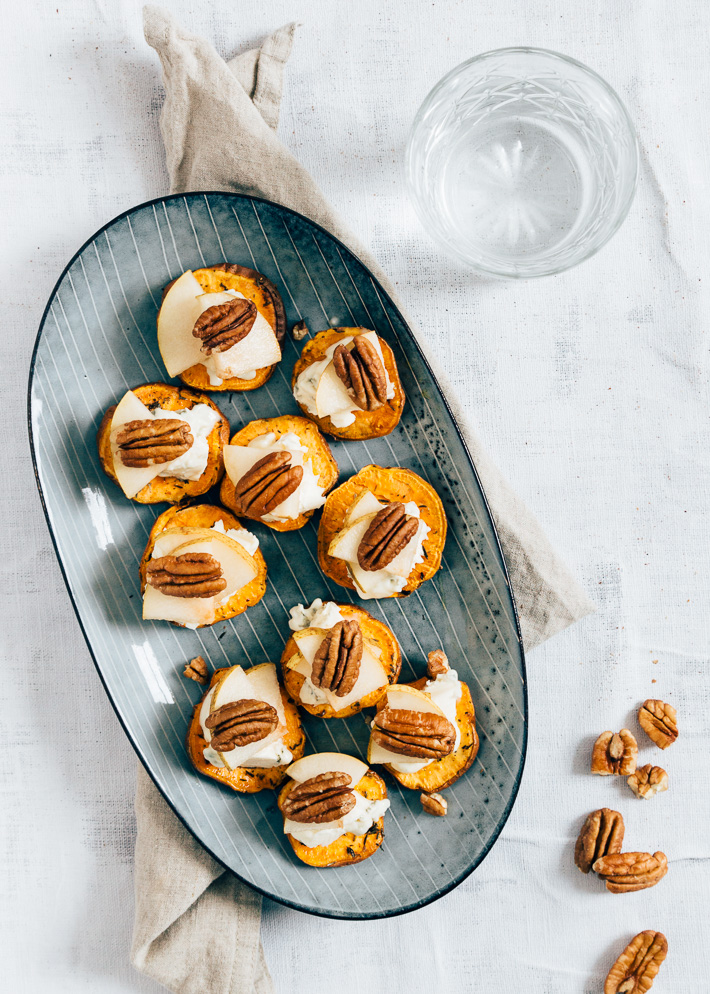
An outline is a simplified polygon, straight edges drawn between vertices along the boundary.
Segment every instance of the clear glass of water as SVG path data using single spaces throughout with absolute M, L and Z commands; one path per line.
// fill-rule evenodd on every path
M 484 274 L 510 278 L 526 278 L 557 273 L 578 264 L 599 250 L 619 228 L 632 203 L 638 175 L 638 146 L 632 122 L 618 95 L 601 77 L 577 61 L 549 50 L 530 48 L 508 48 L 479 55 L 453 69 L 432 89 L 415 118 L 406 152 L 407 181 L 414 206 L 426 230 L 454 257 Z

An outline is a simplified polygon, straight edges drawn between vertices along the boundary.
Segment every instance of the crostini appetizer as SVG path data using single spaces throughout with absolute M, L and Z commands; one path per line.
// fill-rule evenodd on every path
M 450 668 L 446 655 L 441 649 L 429 653 L 426 677 L 411 684 L 390 688 L 381 702 L 373 722 L 367 760 L 372 764 L 382 764 L 404 787 L 428 793 L 438 792 L 454 783 L 472 765 L 480 746 L 475 723 L 475 712 L 468 686 L 458 679 L 456 671 Z
M 410 470 L 368 465 L 331 493 L 326 500 L 320 523 L 318 541 L 319 562 L 324 573 L 341 585 L 355 590 L 363 600 L 407 595 L 436 573 L 440 566 L 446 536 L 447 524 L 443 505 L 437 493 L 426 481 Z
M 284 830 L 298 858 L 309 865 L 321 868 L 343 866 L 359 862 L 371 856 L 381 845 L 384 837 L 383 817 L 390 805 L 383 779 L 358 758 L 338 753 L 318 753 L 306 756 L 289 766 L 286 772 L 290 779 L 280 791 L 278 805 L 284 817 Z
M 229 440 L 229 423 L 216 405 L 208 396 L 185 388 L 163 383 L 148 383 L 128 391 L 117 405 L 109 407 L 102 419 L 97 436 L 98 453 L 103 470 L 123 491 L 126 496 L 140 503 L 148 504 L 164 502 L 173 503 L 203 494 L 219 481 L 223 472 L 222 450 Z
M 288 765 L 302 756 L 305 741 L 297 709 L 288 700 L 278 682 L 276 667 L 273 663 L 264 663 L 245 670 L 239 665 L 216 671 L 204 696 L 196 707 L 188 730 L 187 749 L 191 762 L 199 773 L 214 779 L 240 793 L 254 793 L 266 788 L 275 789 L 284 781 Z
M 305 414 L 314 419 L 322 431 L 342 439 L 369 439 L 389 434 L 400 421 L 405 399 L 392 349 L 375 331 L 359 328 L 335 328 L 319 332 L 307 343 L 294 367 L 292 385 L 295 399 Z
M 243 391 L 257 389 L 268 380 L 282 356 L 282 343 L 286 329 L 286 318 L 282 300 L 275 286 L 263 275 L 239 265 L 221 264 L 193 271 L 188 270 L 166 287 L 157 319 L 158 345 L 169 376 L 180 376 L 185 384 L 201 390 L 220 391 Z
M 208 505 L 171 510 L 159 517 L 152 529 L 140 565 L 141 592 L 143 596 L 143 619 L 148 620 L 163 620 L 193 630 L 236 616 L 261 599 L 265 593 L 266 566 L 255 536 L 243 528 L 236 518 Z
M 291 699 L 314 716 L 325 718 L 346 718 L 380 702 L 388 686 L 396 682 L 401 666 L 401 653 L 398 642 L 390 629 L 363 609 L 351 604 L 324 603 L 318 598 L 306 609 L 301 604 L 291 610 L 289 625 L 293 633 L 287 642 L 281 658 L 283 684 Z
M 223 452 L 225 473 L 220 492 L 221 502 L 237 515 L 259 521 L 278 531 L 289 531 L 303 527 L 316 509 L 324 504 L 326 494 L 338 480 L 338 467 L 327 442 L 315 425 L 306 418 L 285 415 L 273 418 L 252 421 L 235 434 Z

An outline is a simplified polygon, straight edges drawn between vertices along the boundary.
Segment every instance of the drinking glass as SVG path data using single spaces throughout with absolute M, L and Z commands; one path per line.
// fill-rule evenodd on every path
M 483 274 L 512 278 L 536 277 L 561 272 L 589 258 L 611 238 L 626 217 L 635 193 L 638 170 L 638 146 L 632 122 L 618 95 L 599 75 L 573 59 L 541 48 L 505 48 L 476 56 L 453 69 L 432 89 L 415 117 L 406 152 L 407 182 L 413 204 L 425 228 L 452 256 Z

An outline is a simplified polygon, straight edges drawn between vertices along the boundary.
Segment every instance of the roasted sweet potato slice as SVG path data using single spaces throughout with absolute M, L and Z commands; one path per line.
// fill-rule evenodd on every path
M 222 447 L 229 442 L 229 423 L 212 399 L 206 395 L 186 388 L 163 383 L 149 383 L 133 388 L 132 392 L 149 408 L 159 407 L 165 410 L 191 409 L 201 403 L 207 404 L 219 414 L 220 419 L 208 436 L 209 455 L 205 471 L 199 479 L 192 481 L 185 481 L 172 477 L 157 477 L 146 486 L 132 499 L 140 503 L 149 504 L 166 502 L 173 504 L 185 499 L 202 495 L 219 481 L 223 473 Z M 114 469 L 114 461 L 110 443 L 111 424 L 116 405 L 112 405 L 105 412 L 97 433 L 98 454 L 104 472 L 118 485 Z
M 272 327 L 278 341 L 282 345 L 286 330 L 286 317 L 282 299 L 275 285 L 263 275 L 251 269 L 234 264 L 222 263 L 194 271 L 194 275 L 206 293 L 218 292 L 233 289 L 253 301 L 258 310 Z M 249 391 L 261 387 L 272 375 L 275 365 L 258 369 L 255 377 L 249 381 L 237 377 L 226 379 L 218 387 L 211 384 L 204 366 L 197 364 L 180 374 L 180 379 L 188 386 L 207 391 Z M 170 287 L 169 283 L 164 292 Z
M 151 557 L 157 535 L 168 528 L 181 527 L 211 528 L 218 520 L 222 521 L 226 530 L 247 527 L 231 513 L 222 508 L 206 504 L 195 504 L 190 506 L 169 508 L 158 517 L 153 525 L 139 567 L 142 594 L 145 589 L 147 564 Z M 265 594 L 267 567 L 260 548 L 253 555 L 258 567 L 258 574 L 251 582 L 241 589 L 226 603 L 217 609 L 215 623 L 236 616 L 260 601 Z
M 337 481 L 339 473 L 338 467 L 327 442 L 313 422 L 299 416 L 283 415 L 273 418 L 256 420 L 248 423 L 233 436 L 229 444 L 238 445 L 245 445 L 258 436 L 272 432 L 278 437 L 291 432 L 295 433 L 308 450 L 312 467 L 321 487 L 326 493 Z M 290 521 L 282 522 L 262 522 L 276 531 L 287 531 L 299 529 L 305 525 L 314 512 L 309 511 Z M 220 499 L 227 508 L 235 509 L 235 487 L 229 477 L 225 474 L 220 490 Z
M 457 704 L 456 720 L 460 731 L 460 742 L 456 751 L 441 759 L 433 762 L 423 769 L 415 773 L 399 773 L 386 764 L 385 768 L 403 787 L 428 793 L 441 790 L 450 786 L 469 769 L 476 757 L 480 743 L 476 728 L 475 711 L 470 692 L 466 683 L 462 682 L 462 694 Z M 407 685 L 422 691 L 427 681 L 426 677 Z M 377 710 L 385 705 L 383 700 Z
M 328 497 L 322 511 L 318 537 L 318 550 L 320 566 L 324 573 L 342 586 L 356 589 L 344 561 L 328 556 L 328 548 L 335 535 L 342 529 L 347 511 L 362 492 L 369 490 L 382 502 L 415 502 L 420 509 L 421 517 L 431 529 L 423 544 L 425 561 L 415 566 L 403 591 L 392 596 L 401 597 L 406 596 L 435 574 L 440 567 L 447 531 L 447 523 L 442 501 L 432 486 L 414 472 L 400 467 L 381 467 L 370 464 L 333 491 Z
M 317 418 L 300 405 L 305 415 L 316 422 L 323 432 L 338 438 L 355 440 L 375 438 L 389 434 L 400 421 L 405 402 L 405 397 L 392 349 L 379 335 L 385 366 L 389 377 L 394 387 L 394 397 L 375 411 L 358 411 L 355 415 L 355 421 L 348 427 L 336 427 L 329 417 Z M 291 386 L 295 386 L 296 379 L 308 366 L 325 358 L 326 350 L 346 337 L 353 337 L 371 329 L 339 327 L 319 332 L 311 340 L 306 343 L 301 354 L 294 367 Z
M 364 836 L 356 836 L 351 833 L 346 833 L 327 846 L 307 847 L 289 835 L 286 835 L 296 855 L 305 863 L 311 866 L 323 868 L 343 866 L 356 863 L 368 858 L 380 847 L 384 838 L 383 823 L 385 818 L 380 818 Z M 386 787 L 382 778 L 370 769 L 354 788 L 358 792 L 370 800 L 378 800 L 385 799 L 387 795 Z M 279 806 L 296 783 L 290 779 L 279 793 Z
M 365 708 L 374 707 L 378 704 L 386 692 L 386 687 L 379 691 L 374 691 L 344 709 L 336 711 L 327 703 L 319 705 L 304 704 L 300 699 L 300 692 L 305 679 L 302 674 L 289 668 L 287 663 L 298 651 L 296 642 L 292 636 L 286 643 L 281 659 L 283 684 L 292 700 L 312 715 L 326 719 L 333 718 L 345 718 L 360 712 Z M 363 637 L 375 643 L 381 652 L 381 660 L 387 672 L 390 685 L 396 683 L 401 667 L 401 650 L 393 632 L 382 622 L 376 619 L 365 610 L 352 604 L 338 604 L 344 619 L 354 618 L 360 623 Z
M 203 751 L 207 745 L 202 732 L 199 716 L 202 699 L 194 709 L 188 730 L 186 745 L 189 757 L 193 765 L 198 772 L 240 793 L 255 793 L 265 789 L 277 789 L 286 777 L 287 764 L 282 766 L 269 768 L 238 768 L 234 770 L 212 766 L 204 758 Z M 305 738 L 301 726 L 299 714 L 282 689 L 281 692 L 286 716 L 287 732 L 283 741 L 292 754 L 294 761 L 301 758 L 304 750 Z M 213 687 L 223 670 L 216 670 L 213 675 L 206 693 Z

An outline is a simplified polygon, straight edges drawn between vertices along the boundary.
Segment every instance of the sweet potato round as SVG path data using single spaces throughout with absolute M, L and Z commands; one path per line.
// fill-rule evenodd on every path
M 405 402 L 405 396 L 392 349 L 382 338 L 378 336 L 382 350 L 385 367 L 394 388 L 394 397 L 386 402 L 382 407 L 374 411 L 356 411 L 355 421 L 348 427 L 336 427 L 329 417 L 320 418 L 310 413 L 303 405 L 299 405 L 306 416 L 315 421 L 323 432 L 342 439 L 363 440 L 387 435 L 396 427 L 401 418 Z M 292 378 L 292 388 L 297 378 L 308 366 L 323 359 L 328 348 L 347 337 L 353 337 L 372 329 L 338 327 L 319 332 L 305 344 L 301 354 L 294 367 Z
M 435 574 L 440 567 L 447 531 L 447 522 L 441 499 L 433 487 L 414 472 L 400 467 L 381 467 L 370 464 L 366 466 L 329 495 L 323 508 L 318 535 L 318 551 L 320 566 L 324 573 L 342 586 L 356 589 L 345 562 L 327 554 L 330 543 L 343 526 L 347 510 L 362 492 L 369 490 L 384 503 L 399 501 L 404 502 L 414 501 L 420 509 L 421 517 L 431 529 L 423 544 L 425 560 L 414 567 L 403 590 L 392 596 L 399 597 L 406 596 Z
M 186 745 L 189 757 L 193 765 L 198 772 L 240 793 L 255 793 L 265 789 L 277 789 L 285 778 L 288 764 L 270 768 L 238 768 L 234 770 L 214 767 L 205 760 L 203 752 L 207 745 L 203 735 L 199 717 L 200 709 L 204 696 L 195 707 L 188 730 Z M 298 712 L 294 705 L 290 702 L 282 689 L 281 693 L 285 709 L 287 732 L 283 742 L 293 755 L 293 761 L 302 758 L 305 742 Z M 213 675 L 206 693 L 213 687 L 223 670 L 216 670 Z
M 281 346 L 286 332 L 286 316 L 282 299 L 274 284 L 264 276 L 254 270 L 234 264 L 223 263 L 194 271 L 194 275 L 206 293 L 221 292 L 232 288 L 254 302 L 257 309 L 271 326 Z M 180 379 L 187 385 L 204 391 L 249 391 L 261 387 L 272 375 L 276 365 L 264 367 L 258 370 L 255 378 L 248 380 L 235 377 L 224 380 L 222 385 L 211 385 L 205 366 L 197 364 L 180 373 Z
M 157 407 L 172 411 L 192 408 L 201 403 L 207 404 L 221 417 L 208 436 L 208 460 L 205 470 L 198 480 L 185 481 L 172 477 L 157 477 L 142 489 L 132 499 L 142 504 L 167 503 L 175 504 L 182 500 L 202 495 L 218 482 L 223 473 L 222 447 L 229 442 L 229 423 L 212 399 L 206 395 L 186 388 L 163 383 L 149 383 L 133 388 L 133 392 L 148 408 Z M 114 469 L 114 460 L 110 442 L 111 423 L 117 405 L 113 405 L 105 412 L 97 433 L 97 443 L 99 458 L 104 472 L 118 485 Z
M 328 704 L 310 705 L 303 703 L 300 699 L 300 692 L 305 679 L 302 674 L 288 668 L 287 663 L 298 652 L 297 643 L 291 636 L 285 646 L 281 659 L 283 684 L 292 701 L 312 715 L 326 719 L 335 718 L 345 718 L 358 713 L 365 708 L 377 706 L 386 693 L 386 686 L 379 691 L 374 691 L 344 709 L 336 711 Z M 337 604 L 344 618 L 357 620 L 360 624 L 363 636 L 376 643 L 381 652 L 381 660 L 387 672 L 389 685 L 396 683 L 401 669 L 401 650 L 393 633 L 387 625 L 372 616 L 366 610 L 351 604 Z
M 381 817 L 362 837 L 347 832 L 327 846 L 307 847 L 289 835 L 286 835 L 297 857 L 308 865 L 321 868 L 337 867 L 357 863 L 371 857 L 381 845 L 384 838 L 383 823 L 385 818 Z M 385 783 L 379 775 L 372 770 L 368 771 L 354 789 L 370 800 L 386 799 L 387 794 Z M 278 798 L 279 808 L 295 783 L 291 780 L 281 790 Z
M 416 773 L 401 773 L 396 771 L 386 764 L 385 768 L 403 787 L 428 793 L 441 790 L 450 786 L 464 774 L 472 765 L 477 755 L 480 743 L 476 728 L 475 711 L 468 685 L 462 681 L 462 694 L 457 704 L 456 720 L 460 733 L 460 742 L 458 748 L 451 754 L 430 764 Z M 407 685 L 422 691 L 427 681 L 426 677 Z M 384 706 L 384 700 L 377 709 L 379 710 Z
M 238 518 L 222 508 L 205 504 L 197 504 L 185 507 L 172 507 L 162 513 L 153 524 L 139 567 L 142 594 L 145 590 L 146 578 L 146 567 L 151 557 L 158 534 L 168 528 L 181 527 L 211 528 L 218 520 L 222 521 L 226 530 L 244 527 Z M 257 564 L 258 570 L 257 576 L 248 584 L 235 593 L 233 597 L 217 609 L 214 624 L 240 614 L 261 600 L 265 594 L 267 569 L 261 549 L 258 547 L 253 557 Z
M 245 445 L 258 436 L 272 432 L 278 437 L 291 432 L 295 433 L 308 450 L 312 467 L 321 487 L 326 493 L 337 481 L 339 473 L 338 467 L 327 442 L 313 422 L 299 416 L 283 415 L 273 418 L 256 420 L 248 423 L 233 436 L 229 444 L 238 445 Z M 280 522 L 261 522 L 276 531 L 291 531 L 303 527 L 315 511 L 309 511 L 290 521 Z M 226 507 L 236 511 L 235 494 L 235 486 L 225 473 L 220 490 L 220 499 Z

